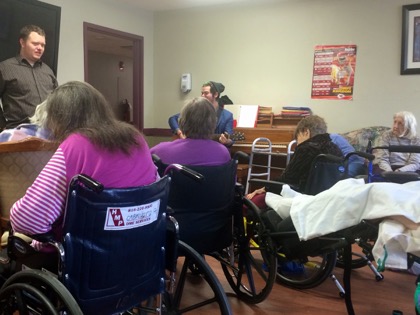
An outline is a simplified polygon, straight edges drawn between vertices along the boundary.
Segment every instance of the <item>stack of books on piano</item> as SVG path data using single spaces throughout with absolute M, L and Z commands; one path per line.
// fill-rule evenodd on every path
M 311 115 L 312 113 L 311 109 L 308 107 L 298 107 L 288 106 L 284 106 L 283 108 L 282 106 L 281 115 L 283 117 L 302 117 Z

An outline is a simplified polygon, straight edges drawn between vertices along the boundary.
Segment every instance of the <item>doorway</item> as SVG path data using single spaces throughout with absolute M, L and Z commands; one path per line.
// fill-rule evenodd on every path
M 84 22 L 84 73 L 85 82 L 89 83 L 99 90 L 107 99 L 120 119 L 128 121 L 142 131 L 144 127 L 144 44 L 143 37 L 96 25 Z

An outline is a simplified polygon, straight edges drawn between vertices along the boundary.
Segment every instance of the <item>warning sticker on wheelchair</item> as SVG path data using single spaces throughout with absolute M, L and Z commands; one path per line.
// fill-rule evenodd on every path
M 142 226 L 148 225 L 157 220 L 159 212 L 160 200 L 158 200 L 151 203 L 137 206 L 116 208 L 114 207 L 108 207 L 107 212 L 104 228 L 104 230 L 123 230 L 135 228 Z

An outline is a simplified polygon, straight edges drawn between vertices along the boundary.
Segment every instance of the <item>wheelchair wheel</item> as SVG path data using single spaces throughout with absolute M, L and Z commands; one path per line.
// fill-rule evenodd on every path
M 259 217 L 259 209 L 252 202 L 247 199 L 242 199 L 246 209 L 246 217 L 239 216 L 235 221 L 235 225 L 232 246 L 224 250 L 221 254 L 220 260 L 223 271 L 229 284 L 238 297 L 245 302 L 254 304 L 262 302 L 270 293 L 275 282 L 277 263 L 276 265 L 275 247 L 270 236 L 266 232 L 265 228 Z
M 53 276 L 45 272 L 38 270 L 24 270 L 14 274 L 5 282 L 0 291 L 0 314 L 4 315 L 21 314 L 55 314 L 84 315 L 74 298 L 59 280 Z
M 367 259 L 364 259 L 366 258 L 355 256 L 358 258 L 353 258 L 351 262 L 351 268 L 354 269 L 358 269 L 367 266 Z M 344 260 L 343 260 L 341 251 L 339 251 L 338 254 L 337 263 L 336 261 L 336 266 L 340 268 L 344 268 Z
M 331 252 L 318 256 L 312 257 L 308 257 L 305 259 L 287 260 L 283 254 L 278 253 L 278 259 L 277 278 L 278 282 L 286 286 L 298 289 L 309 289 L 320 285 L 325 279 L 329 277 L 336 263 L 337 257 L 337 252 Z
M 224 315 L 228 315 L 232 314 L 231 307 L 223 288 L 215 274 L 203 257 L 190 246 L 180 240 L 178 250 L 180 256 L 177 262 L 182 262 L 174 294 L 164 294 L 164 308 L 163 312 L 167 314 L 182 314 L 199 308 L 211 303 L 217 303 L 220 310 L 220 314 Z M 192 305 L 190 302 L 194 299 L 200 300 Z M 188 289 L 188 299 L 185 298 L 184 294 Z

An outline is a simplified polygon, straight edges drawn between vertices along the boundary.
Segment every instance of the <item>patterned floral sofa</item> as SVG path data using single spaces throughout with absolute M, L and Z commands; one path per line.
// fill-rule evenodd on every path
M 378 146 L 380 138 L 383 132 L 389 130 L 391 127 L 377 126 L 363 128 L 340 134 L 344 136 L 355 149 L 356 151 L 360 151 L 365 152 L 370 139 L 372 142 L 372 146 Z

